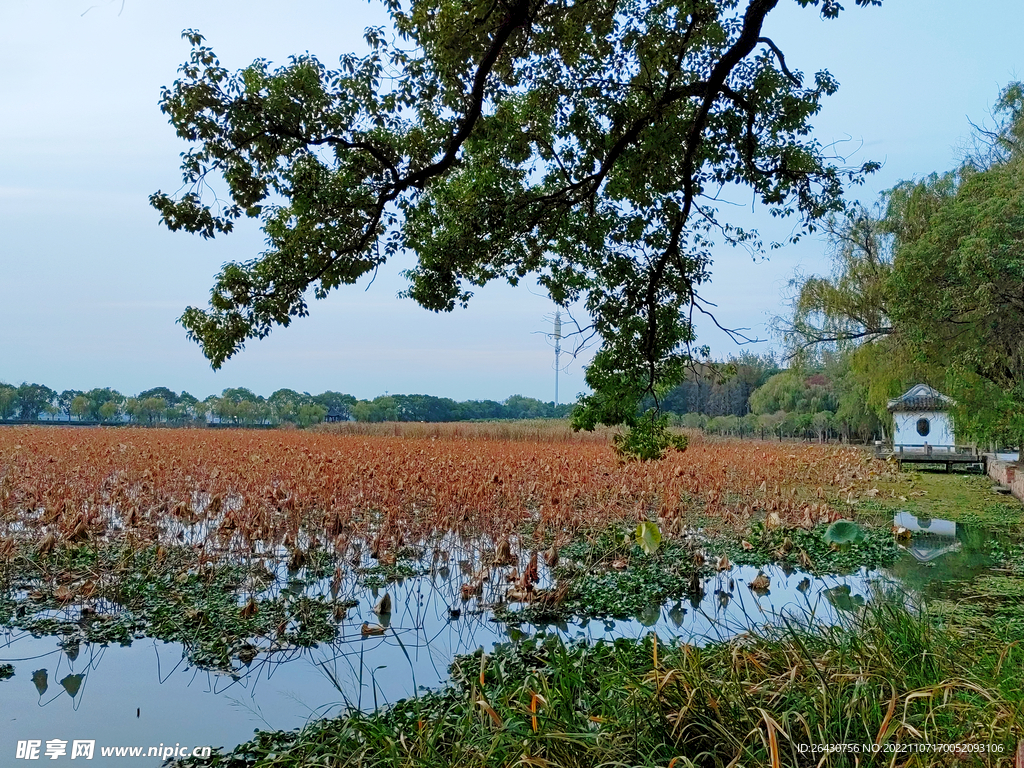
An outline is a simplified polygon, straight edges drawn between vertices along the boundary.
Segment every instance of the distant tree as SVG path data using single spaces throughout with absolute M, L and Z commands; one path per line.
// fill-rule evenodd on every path
M 233 411 L 232 415 L 235 422 L 247 425 L 258 423 L 261 415 L 258 402 L 254 400 L 241 400 L 233 404 Z
M 895 369 L 904 366 L 890 355 L 886 344 L 880 341 L 846 349 L 838 354 L 826 355 L 826 372 L 836 391 L 836 408 L 832 422 L 832 430 L 847 441 L 855 436 L 865 441 L 874 435 L 884 434 L 891 426 L 891 417 L 887 408 L 888 400 L 906 390 L 898 388 L 904 374 L 894 374 Z M 885 360 L 875 359 L 884 356 Z
M 88 397 L 83 394 L 78 394 L 72 401 L 69 408 L 69 415 L 76 417 L 80 420 L 82 420 L 89 415 L 91 408 L 91 403 Z
M 774 436 L 781 437 L 788 415 L 785 411 L 780 410 L 773 413 L 759 414 L 757 423 L 760 430 L 762 430 L 767 434 Z
M 679 426 L 691 428 L 698 428 L 702 429 L 708 425 L 709 418 L 706 414 L 689 412 L 680 416 L 677 422 Z
M 98 409 L 97 415 L 100 420 L 107 422 L 115 421 L 119 416 L 121 412 L 121 403 L 112 399 L 103 403 Z
M 72 415 L 71 410 L 72 402 L 84 393 L 76 390 L 65 390 L 57 397 L 56 402 L 59 412 L 65 414 L 70 421 Z
M 0 383 L 0 420 L 5 420 L 11 418 L 16 414 L 17 408 L 17 388 L 4 383 Z
M 262 399 L 250 390 L 246 388 L 241 387 L 237 388 L 228 388 L 222 391 L 221 398 L 234 403 L 247 402 L 256 402 Z
M 173 417 L 174 420 L 184 423 L 189 423 L 198 420 L 205 420 L 205 416 L 200 406 L 200 402 L 197 398 L 185 391 L 184 390 L 178 398 L 178 402 Z
M 212 411 L 220 423 L 232 422 L 237 423 L 237 403 L 225 397 L 220 397 L 214 399 Z
M 37 420 L 42 413 L 46 412 L 48 407 L 53 405 L 57 398 L 57 393 L 44 385 L 25 383 L 18 387 L 16 394 L 16 401 L 19 417 L 24 420 Z
M 137 422 L 141 420 L 142 412 L 141 401 L 135 397 L 128 397 L 124 403 L 124 412 L 128 417 L 129 422 Z
M 507 418 L 505 406 L 503 404 L 493 400 L 473 400 L 459 403 L 456 411 L 458 420 L 491 419 L 500 419 Z
M 380 396 L 371 401 L 358 401 L 352 409 L 353 416 L 357 421 L 378 422 L 399 420 L 398 404 L 393 396 Z
M 455 419 L 454 409 L 456 405 L 453 400 L 425 395 L 393 395 L 392 398 L 395 404 L 397 420 L 402 421 L 446 422 Z
M 217 408 L 220 402 L 220 398 L 215 395 L 208 395 L 202 402 L 201 406 L 196 406 L 202 411 L 203 419 L 216 419 L 219 421 L 219 416 L 217 412 Z
M 274 418 L 277 422 L 298 423 L 298 409 L 309 400 L 306 396 L 290 389 L 279 389 L 270 395 L 268 402 L 273 410 Z
M 307 427 L 322 422 L 328 411 L 326 406 L 314 402 L 301 405 L 298 410 L 298 425 L 302 427 Z
M 516 419 L 527 419 L 540 418 L 546 415 L 546 411 L 545 404 L 539 400 L 521 395 L 513 395 L 506 399 L 504 406 L 507 418 Z
M 743 416 L 750 411 L 749 396 L 779 369 L 773 355 L 760 355 L 744 352 L 738 357 L 727 360 L 697 364 L 690 367 L 683 382 L 666 393 L 661 402 L 661 407 L 664 411 L 680 414 L 694 412 L 707 414 L 712 416 L 729 415 Z
M 342 419 L 347 420 L 351 415 L 351 408 L 356 404 L 357 400 L 354 396 L 337 392 L 330 391 L 326 391 L 318 395 L 313 396 L 312 401 L 323 406 L 329 410 L 333 408 L 338 412 Z
M 812 414 L 824 410 L 835 411 L 835 394 L 830 381 L 823 374 L 817 373 L 809 375 L 797 366 L 772 376 L 764 385 L 753 392 L 750 398 L 750 408 L 757 414 L 771 413 L 781 410 L 788 412 Z
M 165 406 L 173 406 L 178 403 L 179 397 L 174 391 L 166 387 L 156 387 L 139 393 L 136 397 L 140 400 L 146 400 L 152 398 L 161 398 L 164 402 Z
M 96 388 L 84 393 L 89 400 L 90 404 L 88 415 L 90 419 L 98 421 L 107 421 L 112 419 L 114 415 L 119 414 L 121 407 L 125 400 L 124 396 L 116 390 L 109 388 Z M 109 416 L 103 416 L 101 412 L 105 404 L 114 402 L 113 414 Z M 111 409 L 107 409 L 107 413 L 111 413 Z
M 150 424 L 161 421 L 165 414 L 167 407 L 167 401 L 162 397 L 155 397 L 151 396 L 143 399 L 139 398 L 139 407 L 140 417 Z

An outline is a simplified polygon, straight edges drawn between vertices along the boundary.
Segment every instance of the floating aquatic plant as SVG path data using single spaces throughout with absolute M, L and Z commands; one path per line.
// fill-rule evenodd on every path
M 861 543 L 865 537 L 865 532 L 858 524 L 850 520 L 838 520 L 829 525 L 825 532 L 824 537 L 825 541 L 830 545 L 840 548 L 845 548 L 855 544 Z

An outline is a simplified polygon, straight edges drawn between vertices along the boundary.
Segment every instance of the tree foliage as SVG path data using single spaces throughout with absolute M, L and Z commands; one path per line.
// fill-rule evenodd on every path
M 823 226 L 834 271 L 830 277 L 799 275 L 789 283 L 795 289 L 792 316 L 776 319 L 776 326 L 795 352 L 812 347 L 841 349 L 853 343 L 869 342 L 889 335 L 893 331 L 888 315 L 889 278 L 892 272 L 891 236 L 884 216 L 861 205 L 855 205 L 843 213 L 828 217 Z
M 683 382 L 670 390 L 660 402 L 661 409 L 666 412 L 678 414 L 697 413 L 714 417 L 727 415 L 744 416 L 749 412 L 750 395 L 781 369 L 772 354 L 760 355 L 744 352 L 737 357 L 724 361 L 707 364 L 699 363 L 691 366 Z
M 197 31 L 185 32 L 193 51 L 173 86 L 164 90 L 160 104 L 179 136 L 194 144 L 181 163 L 185 186 L 176 198 L 159 191 L 150 198 L 166 226 L 210 237 L 230 231 L 241 216 L 260 220 L 267 249 L 249 262 L 227 264 L 217 278 L 208 309 L 188 307 L 180 321 L 216 368 L 251 340 L 308 313 L 308 295 L 321 298 L 342 284 L 352 284 L 403 249 L 417 254 L 406 295 L 433 311 L 449 311 L 470 301 L 474 288 L 500 278 L 514 285 L 533 274 L 560 306 L 583 302 L 602 343 L 586 375 L 594 394 L 581 399 L 577 427 L 638 422 L 644 397 L 657 397 L 683 379 L 694 339 L 691 316 L 702 309 L 697 288 L 708 279 L 713 238 L 760 247 L 756 234 L 721 221 L 715 204 L 724 188 L 747 187 L 777 216 L 799 215 L 795 238 L 820 217 L 841 209 L 841 185 L 875 166 L 840 170 L 809 135 L 809 121 L 838 84 L 826 71 L 809 77 L 788 68 L 781 50 L 761 30 L 779 0 L 468 0 L 416 0 L 407 8 L 388 0 L 393 30 L 367 29 L 368 56 L 343 55 L 336 70 L 306 54 L 275 70 L 263 59 L 234 74 L 223 67 Z M 210 200 L 201 192 L 216 175 L 223 179 L 230 201 Z M 833 19 L 842 8 L 835 0 L 796 0 Z
M 767 414 L 781 411 L 811 414 L 823 411 L 834 411 L 836 407 L 836 398 L 832 384 L 827 377 L 819 373 L 807 375 L 799 366 L 794 366 L 771 377 L 764 385 L 753 392 L 750 398 L 750 410 L 756 414 Z
M 20 418 L 26 420 L 36 419 L 43 413 L 52 407 L 57 397 L 57 393 L 45 385 L 23 383 L 16 391 L 16 400 Z
M 1004 90 L 996 107 L 997 127 L 980 131 L 979 141 L 988 150 L 971 154 L 956 170 L 902 183 L 885 193 L 885 216 L 850 218 L 832 231 L 839 246 L 838 269 L 832 278 L 811 278 L 800 281 L 794 316 L 784 327 L 795 347 L 855 341 L 868 342 L 850 358 L 871 406 L 878 414 L 887 399 L 920 380 L 945 389 L 956 401 L 957 432 L 980 441 L 1024 442 L 1024 87 L 1016 82 Z
M 981 440 L 1005 440 L 1013 444 L 1024 441 L 1024 151 L 1020 151 L 982 171 L 967 165 L 956 172 L 897 189 L 904 230 L 898 236 L 893 285 L 892 313 L 903 334 L 923 358 L 947 363 L 946 387 L 959 405 L 956 421 Z M 1009 104 L 1013 107 L 1016 132 L 1024 131 L 1020 90 Z

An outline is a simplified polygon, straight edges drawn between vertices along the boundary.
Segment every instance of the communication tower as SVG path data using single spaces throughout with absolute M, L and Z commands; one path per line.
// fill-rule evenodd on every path
M 555 345 L 554 349 L 555 355 L 555 391 L 554 402 L 556 409 L 558 405 L 558 379 L 560 363 L 559 362 L 560 355 L 561 325 L 560 311 L 556 310 L 554 321 L 554 335 Z

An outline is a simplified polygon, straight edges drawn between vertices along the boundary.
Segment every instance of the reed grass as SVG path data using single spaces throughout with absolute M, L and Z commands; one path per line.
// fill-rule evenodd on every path
M 550 636 L 455 660 L 451 686 L 370 714 L 354 712 L 337 719 L 318 721 L 297 732 L 262 733 L 231 752 L 184 765 L 235 768 L 321 766 L 412 768 L 523 766 L 578 768 L 597 766 L 737 767 L 742 766 L 967 765 L 1012 766 L 1017 743 L 1024 734 L 1024 651 L 1018 643 L 1003 644 L 941 624 L 927 614 L 892 600 L 871 604 L 855 623 L 827 628 L 788 623 L 704 647 L 664 644 L 652 635 L 643 640 L 569 644 Z M 856 751 L 815 752 L 815 745 L 856 745 Z M 962 745 L 960 754 L 934 748 L 941 744 Z
M 574 432 L 566 419 L 527 419 L 514 420 L 459 422 L 343 422 L 317 425 L 315 431 L 338 435 L 411 438 L 416 439 L 516 441 L 555 443 L 610 443 L 611 436 L 619 431 L 611 428 L 600 428 L 590 432 L 582 431 Z

